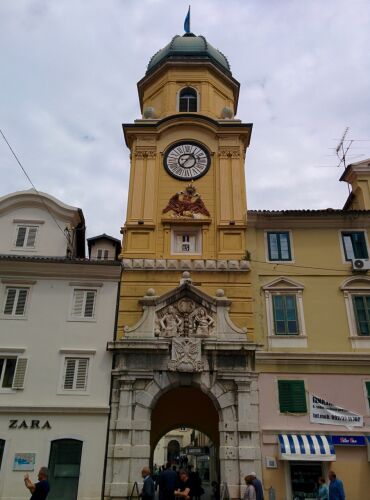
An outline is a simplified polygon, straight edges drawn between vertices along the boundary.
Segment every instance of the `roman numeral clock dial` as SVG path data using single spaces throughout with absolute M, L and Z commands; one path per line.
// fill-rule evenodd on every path
M 168 173 L 175 178 L 182 180 L 194 180 L 204 175 L 208 170 L 210 166 L 210 156 L 207 150 L 200 144 L 194 141 L 183 141 L 169 147 L 165 153 L 164 158 L 164 166 Z

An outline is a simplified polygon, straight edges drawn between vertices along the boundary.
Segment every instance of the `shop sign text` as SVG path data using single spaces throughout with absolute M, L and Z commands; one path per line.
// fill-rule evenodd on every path
M 9 421 L 9 429 L 50 429 L 52 428 L 48 420 L 44 422 L 39 420 L 24 420 L 12 419 L 10 420 Z
M 358 446 L 364 446 L 366 445 L 366 441 L 364 436 L 343 436 L 333 435 L 332 437 L 331 435 L 332 443 L 335 445 Z

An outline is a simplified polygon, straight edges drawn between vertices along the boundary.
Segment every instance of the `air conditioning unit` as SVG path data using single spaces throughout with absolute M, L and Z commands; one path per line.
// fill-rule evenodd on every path
M 356 259 L 352 260 L 352 269 L 356 271 L 365 271 L 370 269 L 370 261 L 367 259 Z
M 277 461 L 275 457 L 267 456 L 266 455 L 265 460 L 266 468 L 272 469 L 276 469 L 277 467 Z

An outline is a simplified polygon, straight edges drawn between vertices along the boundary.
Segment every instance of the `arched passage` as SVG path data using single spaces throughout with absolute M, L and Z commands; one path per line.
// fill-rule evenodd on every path
M 151 418 L 151 449 L 153 450 L 160 438 L 167 432 L 175 427 L 185 426 L 195 428 L 208 435 L 216 446 L 219 447 L 219 428 L 218 430 L 219 418 L 218 411 L 210 398 L 199 389 L 192 387 L 179 387 L 170 390 L 161 395 L 153 408 Z

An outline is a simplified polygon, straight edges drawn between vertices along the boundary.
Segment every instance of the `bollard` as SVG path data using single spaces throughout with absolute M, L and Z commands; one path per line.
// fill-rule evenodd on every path
M 276 495 L 275 491 L 273 487 L 270 487 L 269 490 L 269 494 L 268 492 L 269 498 L 268 496 L 269 500 L 276 500 Z

